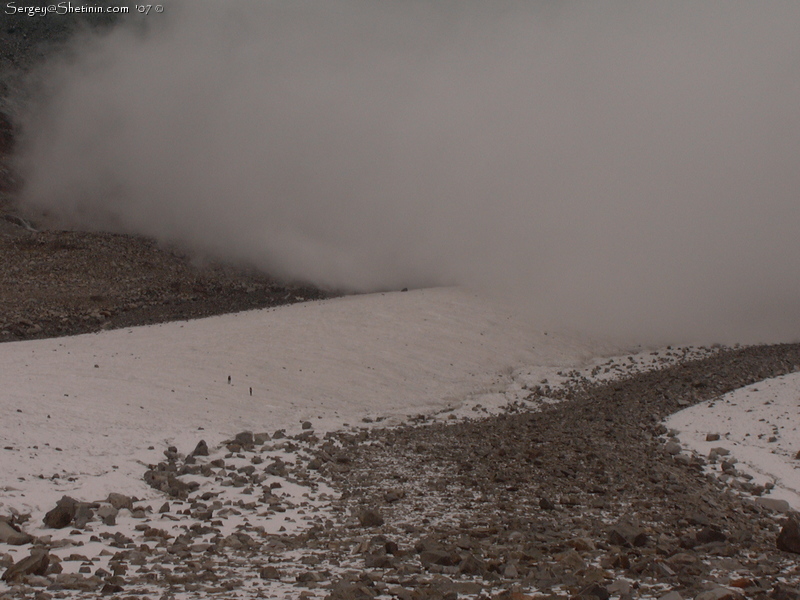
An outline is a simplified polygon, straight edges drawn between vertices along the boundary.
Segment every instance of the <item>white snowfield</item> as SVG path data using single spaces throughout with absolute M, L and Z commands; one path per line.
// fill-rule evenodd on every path
M 0 515 L 12 510 L 32 513 L 32 525 L 65 494 L 87 501 L 104 500 L 111 491 L 156 500 L 159 494 L 141 481 L 147 465 L 159 462 L 167 445 L 188 454 L 201 438 L 212 448 L 241 431 L 298 433 L 304 420 L 311 421 L 317 433 L 366 424 L 363 420 L 392 425 L 418 413 L 429 414 L 451 409 L 453 414 L 469 414 L 519 398 L 524 384 L 558 380 L 558 370 L 600 365 L 600 358 L 625 352 L 623 348 L 583 336 L 538 329 L 473 293 L 452 287 L 396 293 L 364 295 L 180 322 L 64 338 L 1 344 L 0 354 Z M 707 446 L 723 446 L 781 488 L 771 493 L 800 509 L 800 479 L 792 457 L 800 447 L 797 431 L 800 400 L 800 375 L 766 382 L 676 415 L 668 425 L 681 431 L 681 440 L 706 453 L 705 432 L 721 432 L 723 439 Z
M 706 457 L 714 448 L 725 448 L 737 462 L 734 467 L 758 484 L 770 483 L 775 486 L 768 497 L 786 501 L 793 510 L 800 510 L 800 461 L 796 457 L 800 457 L 800 372 L 759 382 L 732 392 L 718 399 L 704 402 L 679 412 L 666 421 L 665 425 L 678 431 L 681 443 Z M 720 440 L 706 441 L 707 434 L 720 434 Z
M 619 352 L 619 348 L 582 337 L 538 330 L 470 292 L 450 287 L 395 293 L 362 295 L 195 320 L 54 339 L 0 344 L 0 461 L 0 514 L 13 509 L 33 513 L 35 522 L 64 494 L 86 501 L 103 500 L 110 491 L 150 498 L 156 493 L 142 482 L 145 465 L 159 462 L 169 444 L 188 454 L 202 438 L 212 447 L 242 430 L 299 433 L 302 421 L 311 421 L 317 433 L 359 424 L 367 417 L 385 424 L 400 421 L 410 415 L 457 407 L 469 398 L 490 398 L 510 385 L 514 367 L 533 365 L 557 368 L 581 365 L 593 357 Z

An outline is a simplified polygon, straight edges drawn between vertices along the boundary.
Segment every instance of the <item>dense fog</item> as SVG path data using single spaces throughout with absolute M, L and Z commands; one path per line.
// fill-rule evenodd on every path
M 289 0 L 249 2 L 169 2 L 163 13 L 123 17 L 112 31 L 77 36 L 70 50 L 37 71 L 29 89 L 37 101 L 22 118 L 23 134 L 19 163 L 26 182 L 24 203 L 72 225 L 146 234 L 211 255 L 245 262 L 279 275 L 346 290 L 368 291 L 441 284 L 460 284 L 495 292 L 541 322 L 649 341 L 793 341 L 800 338 L 800 35 L 800 2 L 455 1 L 444 0 Z

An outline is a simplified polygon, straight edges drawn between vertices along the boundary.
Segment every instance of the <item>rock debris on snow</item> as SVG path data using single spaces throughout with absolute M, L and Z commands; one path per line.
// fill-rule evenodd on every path
M 101 502 L 65 497 L 56 506 L 75 529 L 26 542 L 32 553 L 13 563 L 3 560 L 18 596 L 44 586 L 70 599 L 98 593 L 150 597 L 168 589 L 189 597 L 251 597 L 264 593 L 307 598 L 531 598 L 545 596 L 569 598 L 796 598 L 800 571 L 793 557 L 800 548 L 797 520 L 775 511 L 763 494 L 754 501 L 731 489 L 691 453 L 664 451 L 667 429 L 660 423 L 689 393 L 694 403 L 764 377 L 773 377 L 787 368 L 776 349 L 756 348 L 729 352 L 604 384 L 572 386 L 557 403 L 542 402 L 523 411 L 516 407 L 490 418 L 429 421 L 422 425 L 311 435 L 309 431 L 262 438 L 245 430 L 203 455 L 168 447 L 164 460 L 144 471 L 142 476 L 163 495 L 160 500 L 144 501 L 114 493 Z M 703 373 L 724 371 L 729 376 L 709 378 L 701 388 L 695 384 Z M 79 529 L 74 520 L 84 508 L 84 522 Z

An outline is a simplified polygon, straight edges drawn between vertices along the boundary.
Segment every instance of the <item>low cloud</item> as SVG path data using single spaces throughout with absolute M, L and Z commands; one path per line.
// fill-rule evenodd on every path
M 787 2 L 530 2 L 301 0 L 250 2 L 175 2 L 141 20 L 132 16 L 108 33 L 76 39 L 68 56 L 38 71 L 36 105 L 23 119 L 25 136 L 19 159 L 26 183 L 24 202 L 74 225 L 140 233 L 320 285 L 360 291 L 455 283 L 490 290 L 511 299 L 538 321 L 649 341 L 794 341 L 800 337 L 800 168 L 800 4 Z

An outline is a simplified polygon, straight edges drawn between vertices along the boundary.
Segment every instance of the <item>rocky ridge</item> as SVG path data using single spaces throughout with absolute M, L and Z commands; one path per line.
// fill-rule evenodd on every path
M 27 77 L 35 66 L 50 57 L 67 52 L 69 39 L 78 31 L 114 26 L 118 15 L 99 13 L 54 14 L 32 17 L 19 13 L 5 16 L 0 33 L 0 257 L 0 342 L 86 333 L 104 329 L 200 317 L 326 297 L 333 294 L 296 282 L 276 280 L 244 265 L 227 264 L 195 256 L 139 236 L 87 231 L 65 231 L 48 222 L 45 215 L 26 213 L 16 200 L 23 183 L 13 168 L 14 151 L 21 133 L 20 118 L 35 91 Z M 114 3 L 100 1 L 95 6 Z
M 198 260 L 187 254 L 139 236 L 73 231 L 31 231 L 20 225 L 4 219 L 0 209 L 0 290 L 0 342 L 78 334 L 107 329 L 200 317 L 330 297 L 333 293 L 302 284 L 280 281 L 248 268 L 216 262 Z

